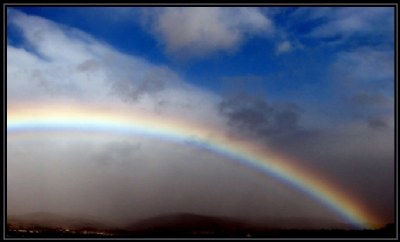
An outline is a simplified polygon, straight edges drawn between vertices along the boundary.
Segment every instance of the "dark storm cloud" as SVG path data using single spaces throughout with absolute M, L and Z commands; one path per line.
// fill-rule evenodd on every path
M 222 114 L 228 118 L 228 124 L 232 127 L 240 131 L 242 131 L 266 140 L 270 138 L 287 135 L 297 131 L 301 127 L 299 126 L 300 112 L 300 108 L 296 105 L 292 103 L 269 103 L 263 98 L 259 96 L 253 96 L 243 93 L 242 94 L 229 97 L 225 99 L 219 104 L 220 112 Z

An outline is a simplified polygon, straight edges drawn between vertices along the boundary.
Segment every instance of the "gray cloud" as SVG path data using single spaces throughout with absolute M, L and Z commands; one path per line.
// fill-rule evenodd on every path
M 377 118 L 372 118 L 368 120 L 368 123 L 370 127 L 376 129 L 380 129 L 388 127 L 388 125 L 385 121 L 385 120 Z
M 295 132 L 299 129 L 300 108 L 293 104 L 275 104 L 267 103 L 265 99 L 259 96 L 254 96 L 243 93 L 239 95 L 232 96 L 222 101 L 219 106 L 221 114 L 225 115 L 228 119 L 228 124 L 241 132 L 249 133 L 263 139 L 267 140 Z
M 117 82 L 113 82 L 112 88 L 115 93 L 120 96 L 123 96 L 124 100 L 131 101 L 137 101 L 142 95 L 146 94 L 150 95 L 154 95 L 165 88 L 167 84 L 165 80 L 171 79 L 167 77 L 169 73 L 167 70 L 160 69 L 156 69 L 152 71 L 147 75 L 136 83 L 132 80 L 124 80 Z
M 362 92 L 357 94 L 352 98 L 355 103 L 362 106 L 383 106 L 387 105 L 390 101 L 387 96 L 386 96 L 382 94 L 375 94 Z
M 83 62 L 77 66 L 77 70 L 80 71 L 84 72 L 85 71 L 89 71 L 99 68 L 99 62 L 94 59 L 90 59 L 92 60 L 87 60 Z

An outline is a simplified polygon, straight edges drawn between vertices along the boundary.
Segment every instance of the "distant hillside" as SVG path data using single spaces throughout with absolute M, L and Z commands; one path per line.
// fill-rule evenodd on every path
M 240 229 L 248 229 L 248 228 L 265 230 L 280 229 L 350 229 L 349 225 L 339 223 L 331 220 L 298 218 L 264 218 L 251 221 L 245 220 L 239 218 L 225 217 L 217 217 L 186 213 L 176 213 L 157 216 L 132 223 L 124 228 L 129 231 L 167 230 L 215 230 L 236 231 Z M 8 216 L 7 221 L 8 224 L 20 225 L 30 227 L 38 227 L 80 229 L 84 228 L 99 229 L 117 229 L 117 228 L 93 219 L 81 218 L 50 213 L 39 212 L 15 216 Z
M 318 219 L 290 218 L 264 218 L 252 221 L 249 221 L 237 218 L 221 217 L 217 217 L 186 213 L 181 213 L 162 215 L 129 224 L 123 228 L 118 228 L 107 225 L 95 220 L 65 216 L 48 213 L 32 213 L 30 214 L 15 216 L 8 216 L 7 221 L 7 236 L 11 238 L 25 237 L 36 238 L 81 237 L 92 237 L 145 238 L 157 237 L 162 238 L 184 237 L 193 238 L 197 237 L 236 238 L 254 237 L 261 238 L 392 238 L 395 234 L 396 229 L 394 224 L 389 225 L 382 229 L 378 230 L 350 230 L 347 225 L 328 220 Z
M 110 229 L 110 226 L 102 223 L 98 221 L 91 219 L 81 218 L 42 212 L 35 213 L 31 213 L 22 215 L 12 215 L 7 217 L 7 224 L 11 224 L 15 226 L 34 227 L 59 228 L 66 228 L 75 230 L 82 229 Z

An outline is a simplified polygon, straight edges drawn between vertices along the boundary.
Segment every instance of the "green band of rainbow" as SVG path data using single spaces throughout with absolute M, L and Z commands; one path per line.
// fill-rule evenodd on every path
M 319 177 L 283 159 L 262 147 L 252 143 L 241 140 L 233 140 L 214 127 L 198 125 L 192 122 L 187 123 L 174 119 L 162 118 L 158 116 L 136 111 L 122 112 L 115 110 L 105 110 L 93 108 L 71 107 L 43 107 L 37 108 L 10 108 L 7 115 L 7 130 L 10 135 L 33 132 L 42 132 L 46 130 L 58 130 L 108 132 L 124 135 L 144 134 L 181 142 L 189 142 L 220 154 L 244 165 L 273 177 L 307 194 L 338 214 L 346 222 L 361 229 L 377 227 L 380 221 L 365 210 L 361 203 L 343 193 Z

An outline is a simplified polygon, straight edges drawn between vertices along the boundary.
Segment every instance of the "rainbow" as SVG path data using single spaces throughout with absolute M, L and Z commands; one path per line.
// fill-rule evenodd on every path
M 65 105 L 47 105 L 30 105 L 8 107 L 7 116 L 7 131 L 9 136 L 33 132 L 42 132 L 47 130 L 56 131 L 61 130 L 81 132 L 85 131 L 104 132 L 120 135 L 132 135 L 143 134 L 165 139 L 183 142 L 189 141 L 196 145 L 217 153 L 239 163 L 273 177 L 310 196 L 338 214 L 346 222 L 361 229 L 368 228 L 376 228 L 381 225 L 380 219 L 373 215 L 356 199 L 342 192 L 337 188 L 322 178 L 311 172 L 286 161 L 287 159 L 280 156 L 264 147 L 242 139 L 233 139 L 215 127 L 194 122 L 185 122 L 179 119 L 167 117 L 142 111 L 91 106 Z

